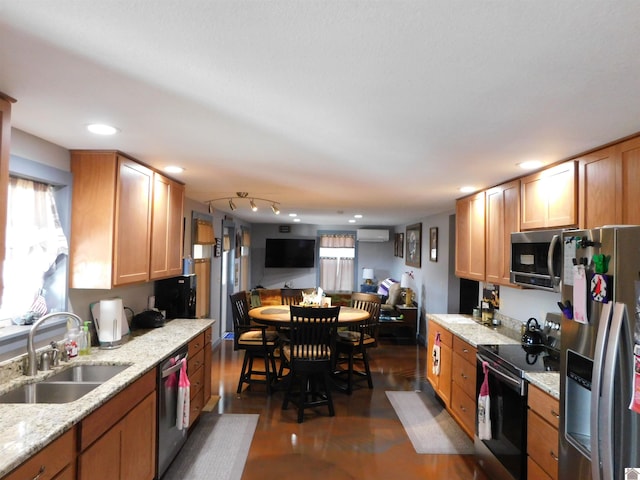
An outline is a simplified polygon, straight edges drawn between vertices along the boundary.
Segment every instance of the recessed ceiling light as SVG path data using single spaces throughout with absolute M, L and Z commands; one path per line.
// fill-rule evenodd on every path
M 168 173 L 181 173 L 185 170 L 181 167 L 177 166 L 168 166 L 164 168 L 164 171 Z
M 299 218 L 294 218 L 293 222 L 294 221 L 295 222 L 299 222 L 302 220 Z
M 355 214 L 354 217 L 354 218 L 359 219 L 363 218 L 363 215 L 359 214 Z
M 297 214 L 295 213 L 289 213 L 289 216 L 292 217 L 297 217 Z
M 118 129 L 112 126 L 104 124 L 87 124 L 87 129 L 92 133 L 100 135 L 113 135 L 118 132 Z
M 350 219 L 349 218 L 348 223 L 356 223 L 356 220 L 354 219 Z
M 536 160 L 533 160 L 529 161 L 525 161 L 518 164 L 519 167 L 525 170 L 531 170 L 539 168 L 543 166 L 543 162 Z
M 459 191 L 463 193 L 468 193 L 475 192 L 477 189 L 475 187 L 471 186 L 464 186 L 459 188 Z

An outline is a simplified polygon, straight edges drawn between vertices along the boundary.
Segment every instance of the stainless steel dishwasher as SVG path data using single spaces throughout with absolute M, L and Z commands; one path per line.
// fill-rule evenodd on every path
M 178 429 L 176 423 L 179 373 L 182 361 L 186 361 L 188 349 L 186 345 L 173 353 L 159 364 L 158 368 L 157 403 L 157 478 L 161 478 L 186 441 L 187 435 L 187 429 Z

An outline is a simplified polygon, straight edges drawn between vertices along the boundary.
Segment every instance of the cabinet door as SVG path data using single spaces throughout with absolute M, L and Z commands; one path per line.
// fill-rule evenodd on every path
M 453 360 L 451 347 L 445 344 L 441 344 L 440 358 L 441 362 L 441 367 L 438 388 L 440 398 L 443 400 L 445 407 L 449 408 L 451 401 L 451 394 L 452 362 Z
M 205 343 L 204 350 L 204 397 L 205 405 L 209 400 L 212 393 L 212 380 L 211 376 L 212 366 L 212 351 L 211 338 L 209 335 L 209 341 Z
M 491 189 L 486 192 L 486 208 L 485 212 L 486 232 L 486 281 L 498 284 L 510 285 L 510 233 L 520 231 L 520 180 L 515 181 Z
M 484 281 L 485 277 L 485 193 L 481 192 L 474 195 L 460 199 L 456 203 L 456 276 L 473 280 Z
M 433 358 L 432 354 L 435 341 L 434 324 L 430 322 L 429 325 L 429 331 L 427 345 L 427 379 L 436 392 L 438 389 L 438 376 L 433 373 Z
M 622 198 L 621 202 L 622 206 L 621 218 L 623 224 L 640 225 L 640 210 L 638 206 L 640 203 L 640 171 L 640 137 L 623 142 L 617 148 L 621 163 L 621 170 Z
M 121 447 L 122 429 L 120 424 L 118 424 L 108 431 L 80 455 L 78 462 L 78 480 L 115 480 L 120 479 Z
M 122 440 L 121 479 L 153 480 L 155 473 L 156 453 L 155 449 L 156 435 L 156 394 L 152 393 L 136 406 L 122 421 Z
M 579 197 L 580 227 L 585 228 L 593 228 L 598 226 L 616 224 L 621 223 L 620 216 L 620 205 L 617 191 L 618 163 L 613 146 L 584 156 L 578 159 L 579 169 Z
M 113 264 L 114 274 L 114 286 L 130 284 L 149 280 L 151 208 L 152 202 L 152 185 L 153 173 L 150 169 L 119 155 L 118 160 L 118 178 L 116 192 L 116 213 L 114 239 L 114 260 Z
M 2 271 L 5 255 L 5 234 L 7 214 L 6 208 L 8 187 L 11 123 L 11 104 L 14 100 L 0 93 L 0 205 L 4 205 L 0 210 L 0 273 Z M 3 284 L 2 274 L 0 277 L 0 299 L 2 298 Z
M 208 259 L 196 259 L 194 262 L 194 269 L 197 279 L 196 304 L 196 318 L 207 318 L 210 313 L 211 275 L 211 259 L 207 258 Z
M 184 186 L 155 172 L 154 175 L 151 243 L 150 279 L 165 278 L 180 275 L 182 271 L 182 243 Z

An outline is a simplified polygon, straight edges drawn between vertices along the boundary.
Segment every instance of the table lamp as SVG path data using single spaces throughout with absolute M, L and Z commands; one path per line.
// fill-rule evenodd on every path
M 413 306 L 413 293 L 410 286 L 411 277 L 409 273 L 403 273 L 401 279 L 401 286 L 405 291 L 405 306 L 408 307 Z
M 366 284 L 369 285 L 373 284 L 374 274 L 374 270 L 370 268 L 364 268 L 363 271 L 363 280 L 364 278 Z

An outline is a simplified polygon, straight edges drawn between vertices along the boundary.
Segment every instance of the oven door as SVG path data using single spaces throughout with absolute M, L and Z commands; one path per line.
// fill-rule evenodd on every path
M 527 406 L 526 385 L 525 381 L 499 369 L 494 363 L 489 361 L 487 374 L 489 386 L 491 439 L 480 440 L 478 429 L 478 419 L 476 414 L 475 448 L 478 461 L 491 478 L 509 480 L 526 478 L 526 444 Z M 477 354 L 477 383 L 476 394 L 478 397 L 484 378 L 482 363 L 488 360 Z

